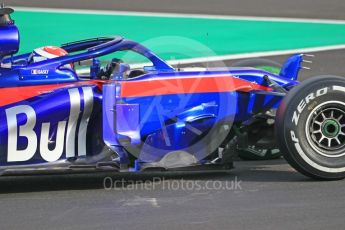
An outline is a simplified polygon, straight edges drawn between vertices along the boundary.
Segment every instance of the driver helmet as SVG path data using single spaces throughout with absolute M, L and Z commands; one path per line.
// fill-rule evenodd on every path
M 29 62 L 32 63 L 38 62 L 55 58 L 67 55 L 68 53 L 67 51 L 59 47 L 51 46 L 43 46 L 45 47 L 36 48 L 31 54 L 29 58 Z M 74 68 L 73 64 L 68 64 L 63 66 L 65 68 L 74 69 Z

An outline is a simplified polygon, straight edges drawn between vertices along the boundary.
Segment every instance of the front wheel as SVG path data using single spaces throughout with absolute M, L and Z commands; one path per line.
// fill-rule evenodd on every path
M 319 76 L 304 81 L 289 92 L 282 102 L 277 112 L 276 123 L 276 132 L 280 149 L 284 152 L 284 156 L 289 163 L 298 171 L 307 176 L 318 179 L 328 180 L 345 179 L 345 78 L 333 76 Z

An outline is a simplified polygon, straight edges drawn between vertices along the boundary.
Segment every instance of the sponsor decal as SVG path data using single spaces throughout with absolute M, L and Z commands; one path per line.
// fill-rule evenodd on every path
M 345 92 L 345 87 L 341 86 L 335 86 L 337 85 L 333 86 L 333 90 Z
M 68 90 L 70 101 L 70 112 L 68 121 L 64 120 L 58 122 L 56 131 L 55 140 L 51 140 L 51 122 L 45 122 L 37 125 L 37 115 L 33 107 L 29 105 L 20 105 L 6 109 L 5 111 L 7 120 L 8 132 L 8 143 L 7 162 L 19 162 L 28 161 L 33 158 L 37 151 L 44 160 L 48 162 L 56 161 L 60 159 L 65 149 L 66 149 L 66 157 L 75 157 L 76 143 L 76 135 L 78 135 L 78 156 L 86 156 L 86 132 L 90 116 L 91 116 L 93 105 L 93 92 L 91 87 L 82 87 L 84 102 L 82 117 L 79 123 L 79 127 L 78 134 L 76 133 L 81 109 L 81 97 L 78 88 L 73 88 Z M 27 139 L 27 146 L 23 149 L 18 149 L 18 139 L 21 137 Z M 18 114 L 26 115 L 26 123 L 19 125 L 17 119 Z M 38 125 L 41 125 L 41 133 L 36 133 L 34 128 Z M 55 146 L 54 149 L 49 148 L 50 142 L 55 142 Z
M 292 119 L 292 123 L 294 123 L 297 127 L 299 119 L 300 115 L 302 112 L 306 107 L 309 103 L 318 97 L 322 96 L 323 95 L 327 94 L 328 90 L 328 87 L 325 87 L 320 89 L 315 92 L 313 92 L 309 94 L 304 98 L 302 99 L 298 105 L 296 110 L 294 111 Z
M 31 72 L 31 74 L 36 75 L 45 75 L 49 74 L 49 70 L 45 69 L 32 69 Z

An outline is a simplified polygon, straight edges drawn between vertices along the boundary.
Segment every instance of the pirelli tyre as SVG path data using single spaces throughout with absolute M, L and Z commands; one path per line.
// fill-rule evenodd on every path
M 316 179 L 329 180 L 343 179 L 345 176 L 345 78 L 334 76 L 317 76 L 309 79 L 303 82 L 289 92 L 282 102 L 277 112 L 276 121 L 276 132 L 278 144 L 288 162 L 298 171 L 305 175 Z

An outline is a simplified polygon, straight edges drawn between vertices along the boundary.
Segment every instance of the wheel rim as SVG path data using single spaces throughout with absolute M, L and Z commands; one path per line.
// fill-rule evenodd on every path
M 341 131 L 341 126 L 338 120 L 333 118 L 331 118 L 327 120 L 323 122 L 323 123 L 320 130 L 318 130 L 321 134 L 323 138 L 328 138 L 336 140 L 337 143 L 340 144 L 339 138 L 339 134 L 340 135 L 344 134 Z M 330 147 L 332 146 L 327 146 Z M 334 112 L 333 110 L 332 112 Z
M 307 120 L 306 132 L 308 141 L 312 148 L 322 155 L 329 157 L 337 157 L 345 155 L 345 103 L 337 101 L 335 102 L 330 102 L 324 103 L 316 107 L 310 114 Z

